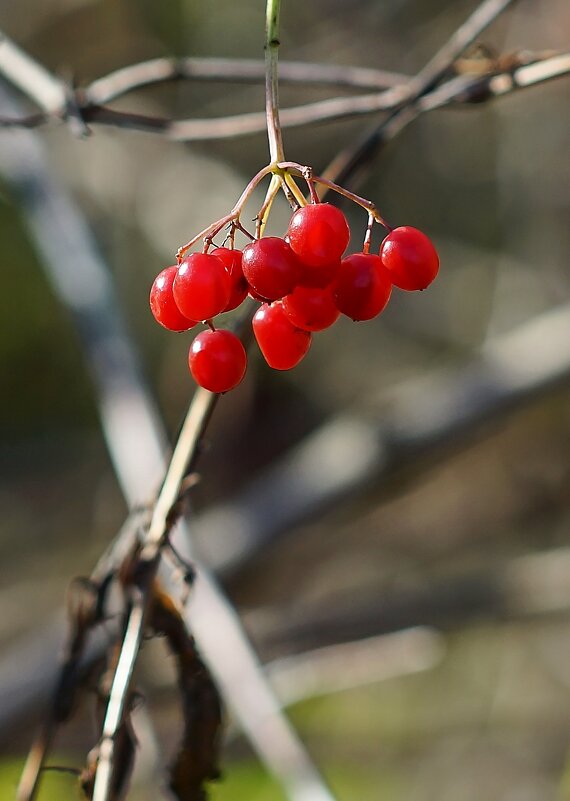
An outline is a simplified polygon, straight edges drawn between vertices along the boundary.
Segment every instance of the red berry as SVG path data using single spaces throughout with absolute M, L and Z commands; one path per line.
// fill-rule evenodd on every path
M 323 289 L 299 286 L 292 293 L 283 299 L 283 307 L 288 317 L 294 325 L 308 331 L 318 331 L 326 329 L 338 319 L 340 313 L 335 304 L 331 286 Z
M 278 237 L 264 237 L 247 245 L 244 249 L 242 265 L 245 278 L 253 289 L 255 293 L 269 300 L 276 300 L 291 292 L 298 282 L 301 270 L 299 262 L 289 245 L 282 239 Z
M 280 370 L 287 370 L 296 366 L 302 359 L 309 349 L 311 342 L 311 334 L 295 326 L 286 315 L 282 303 L 277 302 L 270 305 L 264 304 L 259 308 L 253 318 L 252 324 L 255 337 L 266 361 L 272 368 Z
M 402 226 L 391 231 L 382 243 L 380 250 L 380 256 L 393 284 L 404 290 L 423 290 L 435 279 L 439 269 L 439 258 L 436 250 L 430 239 L 422 231 L 410 226 Z
M 248 291 L 248 284 L 243 274 L 242 265 L 242 252 L 237 249 L 229 249 L 224 247 L 220 247 L 211 251 L 211 255 L 215 256 L 221 260 L 230 276 L 231 280 L 231 293 L 229 301 L 223 311 L 225 312 L 230 311 L 238 307 L 242 303 L 246 296 Z
M 342 313 L 356 321 L 368 320 L 378 315 L 385 307 L 390 297 L 391 291 L 391 282 L 379 256 L 371 254 L 357 253 L 349 256 L 341 262 L 341 266 L 333 290 L 335 300 L 337 307 Z
M 316 288 L 324 288 L 330 285 L 335 279 L 340 267 L 340 259 L 333 262 L 329 262 L 322 267 L 317 268 L 308 266 L 301 262 L 302 272 L 298 284 L 300 286 Z
M 150 292 L 150 305 L 151 311 L 156 321 L 169 330 L 178 332 L 187 330 L 196 325 L 196 321 L 188 318 L 182 314 L 175 302 L 173 295 L 172 287 L 178 268 L 177 266 L 171 266 L 160 272 L 153 283 Z
M 238 385 L 243 378 L 246 370 L 247 358 L 243 344 L 237 336 L 229 330 L 203 330 L 192 342 L 189 352 L 189 367 L 194 380 L 202 387 L 214 393 L 221 393 L 229 391 Z
M 230 276 L 221 260 L 217 257 L 209 254 L 195 253 L 187 257 L 179 266 L 173 285 L 174 298 L 178 307 L 184 315 L 193 319 L 202 321 L 212 318 L 224 310 L 230 299 L 232 284 Z
M 291 247 L 301 261 L 309 267 L 319 268 L 324 267 L 331 263 L 338 263 L 348 244 L 350 236 L 350 230 L 345 216 L 341 210 L 327 203 L 317 203 L 300 208 L 292 216 L 287 233 Z

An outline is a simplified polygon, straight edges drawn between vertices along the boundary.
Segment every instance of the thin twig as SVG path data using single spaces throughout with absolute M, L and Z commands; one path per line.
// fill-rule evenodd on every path
M 178 496 L 184 476 L 196 458 L 203 434 L 219 396 L 200 388 L 194 396 L 182 428 L 154 509 L 150 525 L 140 555 L 140 564 L 144 569 L 139 585 L 131 587 L 132 603 L 126 626 L 119 658 L 112 683 L 100 741 L 98 763 L 94 779 L 93 801 L 106 801 L 109 797 L 117 732 L 122 724 L 129 697 L 133 673 L 144 633 L 146 619 L 152 598 L 150 590 L 158 567 L 161 546 L 169 530 L 169 516 Z
M 570 73 L 570 52 L 548 57 L 531 64 L 525 64 L 515 69 L 484 75 L 463 75 L 452 78 L 428 93 L 411 105 L 407 105 L 397 113 L 413 120 L 424 111 L 445 106 L 467 105 L 501 96 L 516 90 L 534 86 Z M 266 131 L 266 115 L 262 112 L 252 112 L 211 119 L 174 120 L 148 115 L 119 111 L 100 106 L 78 106 L 85 123 L 163 135 L 172 140 L 185 142 L 218 140 L 253 135 Z M 370 115 L 394 109 L 394 100 L 383 94 L 376 93 L 351 97 L 334 98 L 280 110 L 281 127 L 286 129 Z M 0 127 L 35 128 L 47 122 L 48 117 L 42 113 L 21 117 L 0 117 Z M 375 145 L 386 140 L 386 129 L 401 131 L 404 126 L 400 119 L 394 124 L 395 113 L 382 127 L 381 132 L 376 134 Z M 329 168 L 326 173 L 327 177 L 335 175 L 337 182 L 343 180 L 340 171 Z
M 388 119 L 365 134 L 363 138 L 337 155 L 325 172 L 326 177 L 338 183 L 344 183 L 348 175 L 354 175 L 363 164 L 372 157 L 380 145 L 388 140 L 385 134 L 387 129 L 392 133 L 399 133 L 416 115 L 414 105 L 416 100 L 436 85 L 459 57 L 477 38 L 514 0 L 484 0 L 469 17 L 404 89 L 405 95 Z M 400 114 L 404 117 L 403 121 L 398 118 Z
M 537 62 L 487 75 L 467 75 L 451 79 L 413 104 L 407 86 L 405 92 L 402 84 L 384 91 L 350 97 L 333 98 L 283 109 L 280 113 L 281 128 L 300 127 L 398 109 L 404 104 L 404 108 L 394 113 L 416 118 L 422 111 L 453 104 L 467 104 L 502 95 L 519 88 L 526 88 L 568 74 L 570 68 L 568 64 L 569 54 L 547 56 L 537 55 Z M 72 95 L 73 103 L 68 96 L 66 107 L 51 112 L 61 118 L 71 115 L 69 110 L 72 105 L 75 110 L 75 116 L 79 115 L 83 124 L 97 124 L 124 129 L 163 135 L 175 141 L 206 141 L 252 135 L 266 131 L 266 115 L 262 112 L 250 112 L 211 119 L 172 120 L 164 117 L 115 110 L 93 102 L 88 89 Z M 0 116 L 0 127 L 36 128 L 48 122 L 50 115 L 45 113 L 17 117 Z M 375 148 L 388 129 L 400 131 L 405 126 L 389 118 L 376 132 L 374 140 L 367 136 L 368 147 Z M 342 182 L 340 166 L 327 170 L 327 177 L 334 175 Z M 526 58 L 532 58 L 532 54 L 525 53 Z M 340 156 L 334 163 L 340 165 Z M 343 164 L 348 156 L 343 155 Z
M 418 97 L 435 84 L 447 71 L 456 60 L 504 10 L 505 11 L 515 0 L 484 0 L 470 16 L 453 34 L 443 46 L 414 78 L 408 83 L 409 98 Z
M 481 103 L 570 74 L 570 52 L 551 57 L 504 72 L 480 76 L 459 75 L 437 87 L 411 104 L 392 114 L 357 148 L 347 150 L 338 155 L 323 173 L 328 176 L 333 176 L 336 182 L 344 183 L 366 161 L 382 146 L 388 144 L 423 113 L 445 107 Z
M 248 83 L 259 83 L 265 81 L 266 74 L 264 61 L 249 59 L 209 58 L 192 58 L 175 59 L 159 58 L 121 68 L 94 81 L 82 90 L 87 102 L 94 105 L 103 105 L 123 95 L 145 86 L 179 80 Z M 388 71 L 350 66 L 302 62 L 280 61 L 279 70 L 279 82 L 307 85 L 321 85 L 360 89 L 380 90 L 397 86 L 407 82 L 408 76 Z
M 93 793 L 93 801 L 106 801 L 110 789 L 114 752 L 118 729 L 122 723 L 136 661 L 144 633 L 146 618 L 151 601 L 150 589 L 158 568 L 161 547 L 169 530 L 169 517 L 179 494 L 180 488 L 187 471 L 191 470 L 198 453 L 201 440 L 219 396 L 200 388 L 195 394 L 188 411 L 167 470 L 163 484 L 154 508 L 149 528 L 144 540 L 140 556 L 140 565 L 144 567 L 144 573 L 139 586 L 132 588 L 133 597 L 122 646 L 111 688 L 101 737 L 99 757 Z

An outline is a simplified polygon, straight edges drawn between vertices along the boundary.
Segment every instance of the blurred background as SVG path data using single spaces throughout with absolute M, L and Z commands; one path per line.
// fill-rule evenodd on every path
M 564 78 L 484 104 L 438 110 L 414 122 L 371 162 L 355 187 L 394 224 L 412 224 L 428 232 L 441 252 L 439 280 L 422 295 L 395 292 L 386 313 L 364 326 L 345 319 L 315 338 L 309 357 L 291 373 L 271 372 L 254 352 L 247 378 L 217 408 L 193 501 L 200 554 L 218 571 L 263 660 L 272 664 L 295 725 L 340 799 L 363 801 L 543 801 L 570 797 L 570 550 L 570 430 L 567 320 L 570 310 L 570 80 Z M 130 338 L 172 441 L 194 387 L 185 364 L 190 335 L 172 335 L 155 325 L 148 310 L 148 290 L 159 269 L 173 262 L 177 247 L 230 208 L 253 173 L 268 161 L 265 134 L 225 141 L 182 145 L 160 136 L 92 126 L 92 136 L 80 140 L 63 124 L 51 123 L 34 134 L 13 131 L 0 134 L 0 220 L 3 290 L 0 294 L 0 565 L 0 652 L 6 661 L 61 608 L 70 578 L 88 573 L 128 512 L 102 436 L 92 374 L 105 372 L 105 362 L 88 368 L 81 348 L 91 322 L 79 327 L 57 297 L 23 199 L 17 139 L 32 136 L 55 183 L 87 222 L 112 279 Z M 263 1 L 201 3 L 194 0 L 2 0 L 0 29 L 53 72 L 81 86 L 121 66 L 161 56 L 263 57 Z M 463 0 L 286 1 L 282 8 L 281 58 L 416 73 L 477 5 Z M 113 107 L 172 118 L 209 117 L 263 109 L 263 86 L 182 81 L 136 91 Z M 567 0 L 520 0 L 481 37 L 498 54 L 522 50 L 568 50 L 570 10 Z M 180 727 L 171 665 L 159 643 L 146 646 L 139 672 L 157 742 L 168 758 Z M 224 780 L 211 788 L 214 800 L 277 801 L 283 797 L 247 745 L 230 727 L 222 763 Z M 286 156 L 322 171 L 339 151 L 362 136 L 376 118 L 365 117 L 285 131 Z M 17 775 L 44 707 L 23 699 L 0 731 L 0 798 L 13 798 Z M 80 766 L 96 734 L 87 708 L 62 733 L 53 762 Z M 39 801 L 78 797 L 73 776 L 46 775 Z M 156 799 L 161 781 L 151 763 L 138 767 L 131 798 Z M 282 85 L 283 107 L 334 96 L 336 89 Z M 269 230 L 282 236 L 290 213 L 283 200 L 276 204 Z M 366 216 L 345 206 L 357 250 Z M 30 109 L 22 97 L 2 101 Z

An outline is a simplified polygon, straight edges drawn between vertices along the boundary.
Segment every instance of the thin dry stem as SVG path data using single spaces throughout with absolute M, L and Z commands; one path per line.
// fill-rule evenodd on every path
M 195 244 L 202 239 L 212 238 L 224 228 L 225 226 L 239 222 L 239 218 L 242 211 L 255 189 L 266 176 L 275 171 L 274 165 L 270 164 L 260 170 L 250 181 L 245 188 L 240 197 L 228 215 L 226 215 L 208 226 L 196 235 L 184 245 L 179 248 L 177 252 L 177 258 L 179 262 L 182 259 L 185 253 Z
M 139 563 L 143 569 L 140 586 L 131 588 L 132 601 L 123 639 L 123 643 L 112 683 L 100 741 L 99 756 L 94 782 L 93 801 L 107 801 L 111 784 L 116 736 L 124 717 L 134 670 L 145 628 L 145 623 L 151 599 L 150 589 L 158 567 L 160 551 L 170 528 L 170 516 L 179 494 L 182 482 L 197 456 L 201 439 L 213 412 L 218 396 L 200 388 L 195 394 L 190 406 L 167 471 L 140 554 Z
M 531 71 L 528 65 L 496 72 L 492 70 L 486 76 L 474 75 L 461 76 L 460 83 L 454 77 L 434 90 L 422 95 L 419 112 L 409 96 L 402 85 L 382 92 L 349 97 L 337 97 L 280 110 L 280 125 L 282 129 L 306 126 L 398 109 L 407 114 L 413 109 L 416 116 L 423 111 L 450 105 L 478 102 L 542 83 L 570 73 L 570 53 L 555 55 L 536 55 L 541 67 Z M 258 134 L 266 129 L 266 112 L 251 112 L 212 119 L 174 120 L 129 112 L 117 111 L 104 106 L 87 102 L 84 95 L 75 93 L 72 105 L 75 116 L 81 119 L 84 132 L 86 124 L 95 124 L 162 135 L 173 141 L 210 141 Z M 0 117 L 0 127 L 36 128 L 48 122 L 50 114 L 38 113 L 22 117 Z M 341 172 L 326 171 L 327 176 L 342 181 Z M 65 117 L 67 112 L 62 106 L 53 116 Z M 440 88 L 447 99 L 436 105 L 433 100 L 441 97 Z M 398 132 L 404 127 L 398 122 Z
M 192 57 L 179 59 L 163 58 L 154 59 L 118 69 L 94 81 L 82 90 L 89 102 L 94 105 L 103 105 L 119 97 L 143 87 L 160 83 L 180 80 L 243 83 L 255 83 L 264 82 L 266 78 L 265 61 L 245 59 L 213 58 L 200 58 Z M 308 85 L 324 85 L 360 89 L 380 90 L 393 87 L 407 82 L 410 78 L 399 73 L 367 68 L 303 62 L 280 61 L 279 72 L 280 82 Z
M 270 157 L 272 162 L 284 161 L 284 153 L 279 113 L 278 74 L 279 26 L 279 20 L 281 0 L 267 0 L 266 9 L 266 28 L 265 51 L 266 77 L 266 118 Z
M 349 174 L 354 174 L 368 159 L 372 158 L 378 148 L 419 115 L 415 107 L 416 101 L 438 83 L 470 44 L 511 4 L 514 0 L 483 0 L 471 15 L 454 33 L 418 74 L 414 77 L 404 89 L 404 98 L 393 106 L 393 113 L 379 125 L 365 135 L 363 139 L 340 153 L 326 171 L 327 178 L 343 183 Z

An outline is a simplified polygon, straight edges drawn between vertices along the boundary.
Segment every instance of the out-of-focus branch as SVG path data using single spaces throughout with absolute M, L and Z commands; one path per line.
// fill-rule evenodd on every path
M 570 341 L 570 305 L 547 312 L 490 342 L 469 362 L 462 367 L 449 368 L 400 384 L 380 403 L 378 416 L 370 410 L 366 417 L 348 411 L 327 421 L 270 467 L 232 500 L 206 511 L 193 522 L 199 552 L 207 563 L 221 575 L 230 576 L 281 533 L 315 516 L 348 497 L 387 480 L 394 472 L 403 467 L 409 472 L 420 471 L 467 440 L 483 420 L 489 423 L 500 420 L 505 414 L 570 381 L 570 351 L 559 344 Z
M 50 171 L 38 140 L 30 131 L 3 131 L 1 135 L 0 172 L 14 193 L 52 289 L 69 313 L 85 354 L 85 361 L 98 392 L 100 420 L 110 455 L 129 506 L 135 506 L 148 499 L 154 492 L 163 469 L 166 437 L 155 404 L 142 373 L 137 353 L 127 331 L 106 265 L 80 212 Z M 0 105 L 18 111 L 19 106 L 4 89 L 0 86 Z
M 447 577 L 425 582 L 423 586 L 406 592 L 382 591 L 358 603 L 354 601 L 340 612 L 338 608 L 303 611 L 303 617 L 285 616 L 282 608 L 273 612 L 264 609 L 264 621 L 258 636 L 269 652 L 289 653 L 372 637 L 420 626 L 431 627 L 439 631 L 451 631 L 479 621 L 491 622 L 525 621 L 558 615 L 567 618 L 570 612 L 570 549 L 563 547 L 555 550 L 513 558 L 500 565 L 488 565 L 483 570 L 471 571 L 459 577 Z
M 125 94 L 146 86 L 179 80 L 243 83 L 263 83 L 265 79 L 265 64 L 261 60 L 217 58 L 207 58 L 155 59 L 121 68 L 92 82 L 83 91 L 87 102 L 94 105 L 103 105 Z M 281 83 L 333 86 L 355 89 L 373 89 L 380 90 L 400 85 L 408 81 L 408 76 L 388 71 L 350 66 L 343 66 L 305 62 L 280 61 L 279 74 Z
M 395 105 L 392 114 L 385 120 L 366 133 L 360 141 L 350 145 L 338 154 L 325 171 L 325 177 L 339 183 L 344 183 L 349 175 L 354 179 L 360 169 L 376 152 L 381 146 L 389 141 L 419 115 L 414 102 L 435 86 L 464 52 L 491 23 L 511 4 L 514 0 L 483 0 L 467 20 L 454 33 L 417 75 L 407 84 L 405 97 Z
M 479 104 L 524 88 L 528 88 L 570 74 L 570 53 L 538 57 L 534 62 L 532 53 L 524 52 L 520 57 L 531 62 L 516 65 L 516 60 L 507 70 L 480 75 L 459 75 L 443 83 L 411 103 L 394 112 L 359 144 L 340 153 L 322 174 L 335 182 L 343 183 L 352 176 L 382 147 L 386 146 L 423 113 L 445 107 L 459 107 L 465 105 Z
M 436 666 L 443 658 L 446 650 L 443 635 L 423 625 L 386 634 L 333 644 L 299 653 L 289 654 L 268 663 L 265 667 L 268 676 L 283 706 L 287 707 L 306 699 L 331 694 L 360 686 L 428 670 Z M 272 621 L 276 618 L 274 612 L 268 612 Z
M 382 420 L 343 417 L 325 424 L 232 502 L 204 514 L 193 523 L 209 562 L 223 573 L 232 574 L 280 533 L 378 482 L 387 480 L 397 468 L 420 471 L 430 467 L 437 455 L 459 448 L 481 421 L 498 421 L 508 411 L 541 397 L 570 379 L 570 356 L 560 344 L 570 339 L 570 308 L 564 307 L 547 313 L 487 345 L 473 363 L 400 385 L 382 405 Z M 376 602 L 360 609 L 346 622 L 335 609 L 335 620 L 321 627 L 311 618 L 303 622 L 303 633 L 296 623 L 254 628 L 258 640 L 268 652 L 278 646 L 280 650 L 303 649 L 423 623 L 445 628 L 449 614 L 458 626 L 471 617 L 501 617 L 507 600 L 511 616 L 522 619 L 529 615 L 568 611 L 568 559 L 563 551 L 514 561 L 505 573 L 498 571 L 496 578 L 466 577 L 459 582 L 432 587 L 414 598 L 392 596 L 380 619 Z M 209 572 L 200 567 L 192 603 L 187 610 L 188 619 L 232 705 L 249 703 L 241 691 L 244 681 L 255 681 L 256 672 L 249 673 L 242 663 L 255 658 L 244 640 L 235 639 L 235 625 L 226 621 L 236 613 L 224 601 Z M 2 663 L 0 718 L 4 727 L 18 714 L 18 708 L 53 681 L 53 655 L 43 653 L 57 635 L 36 636 Z M 119 564 L 135 540 L 137 523 L 134 518 L 93 575 L 101 579 L 113 564 Z M 257 717 L 237 706 L 236 711 L 261 753 L 280 740 L 263 740 L 264 727 L 256 725 Z M 177 529 L 177 543 L 190 556 L 181 531 Z M 265 692 L 264 685 L 252 694 L 257 698 Z M 284 724 L 275 717 L 277 729 Z
M 522 88 L 528 88 L 570 73 L 570 53 L 540 58 L 537 62 L 500 72 L 491 72 L 486 75 L 461 75 L 450 79 L 411 104 L 407 104 L 384 123 L 376 136 L 376 147 L 381 139 L 387 141 L 423 112 L 446 106 L 467 105 L 492 99 Z M 173 120 L 166 118 L 114 110 L 100 105 L 89 105 L 78 99 L 76 107 L 84 123 L 101 125 L 163 135 L 172 140 L 186 142 L 216 140 L 256 134 L 265 131 L 266 119 L 264 112 L 252 112 L 210 119 Z M 399 106 L 400 98 L 395 89 L 379 93 L 374 93 L 350 97 L 333 98 L 280 110 L 282 128 L 293 128 L 390 111 Z M 35 114 L 25 117 L 0 117 L 0 127 L 37 127 L 47 121 L 47 116 Z M 326 177 L 333 176 L 336 181 L 343 181 L 339 160 L 325 172 Z M 525 58 L 533 57 L 525 53 Z
M 413 98 L 418 97 L 431 87 L 448 71 L 451 66 L 494 20 L 512 4 L 515 0 L 483 0 L 471 15 L 452 35 L 423 68 L 408 84 L 408 91 L 407 102 Z
M 292 62 L 283 68 L 283 77 L 293 82 L 333 84 L 354 87 L 380 87 L 384 91 L 352 97 L 333 98 L 280 110 L 282 127 L 297 127 L 391 110 L 392 115 L 354 147 L 340 154 L 329 167 L 324 176 L 341 182 L 384 141 L 388 141 L 421 113 L 446 105 L 479 102 L 568 74 L 570 54 L 551 56 L 525 54 L 522 63 L 515 60 L 510 69 L 500 69 L 501 60 L 485 74 L 455 78 L 432 90 L 464 51 L 497 16 L 511 4 L 512 0 L 485 0 L 417 75 L 411 78 L 382 71 L 307 64 Z M 177 79 L 226 80 L 260 80 L 265 74 L 262 62 L 225 59 L 155 59 L 118 70 L 74 92 L 8 39 L 3 36 L 0 40 L 0 72 L 39 105 L 43 112 L 21 117 L 0 117 L 0 126 L 32 128 L 43 124 L 53 116 L 74 122 L 76 130 L 83 134 L 87 132 L 86 124 L 97 124 L 164 135 L 174 141 L 201 141 L 251 135 L 265 130 L 267 116 L 262 113 L 246 113 L 212 119 L 177 120 L 107 108 L 104 104 L 141 86 Z M 534 58 L 538 63 L 525 63 Z
M 66 92 L 64 84 L 60 81 L 39 63 L 33 59 L 0 31 L 0 73 L 30 99 L 34 102 L 48 115 L 57 113 L 66 106 Z

